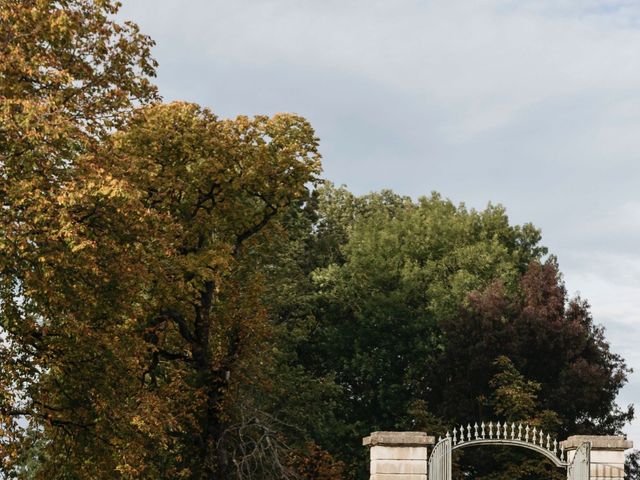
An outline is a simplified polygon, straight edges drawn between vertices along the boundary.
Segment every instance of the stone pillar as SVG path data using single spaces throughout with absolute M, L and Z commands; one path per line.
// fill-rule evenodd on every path
M 633 442 L 628 440 L 622 436 L 598 436 L 579 435 L 570 437 L 561 443 L 567 454 L 567 460 L 570 462 L 575 454 L 576 449 L 583 443 L 587 441 L 591 443 L 591 480 L 624 480 L 625 450 L 633 447 Z
M 363 438 L 363 445 L 370 447 L 370 480 L 427 480 L 427 447 L 435 444 L 435 438 L 422 432 L 373 432 L 370 436 Z

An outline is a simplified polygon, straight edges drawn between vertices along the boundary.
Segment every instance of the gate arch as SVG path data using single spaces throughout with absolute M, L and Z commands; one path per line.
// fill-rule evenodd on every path
M 525 424 L 512 422 L 511 424 L 507 423 L 480 422 L 480 424 L 474 423 L 473 428 L 470 423 L 466 427 L 453 428 L 453 433 L 447 432 L 445 438 L 452 438 L 452 450 L 475 446 L 488 445 L 506 445 L 529 449 L 537 452 L 546 457 L 557 467 L 567 467 L 566 454 L 555 438 L 551 438 L 549 434 L 545 434 L 542 429 Z
M 448 432 L 444 438 L 440 438 L 428 460 L 428 480 L 451 480 L 452 475 L 451 464 L 451 455 L 454 450 L 475 446 L 490 445 L 498 445 L 513 446 L 533 450 L 550 460 L 555 466 L 567 468 L 567 480 L 590 480 L 590 452 L 591 444 L 585 441 L 576 451 L 572 459 L 568 462 L 563 448 L 554 437 L 553 442 L 551 436 L 536 428 L 521 424 L 493 422 L 486 424 L 482 422 L 467 425 L 466 429 L 462 426 L 453 429 L 452 433 Z

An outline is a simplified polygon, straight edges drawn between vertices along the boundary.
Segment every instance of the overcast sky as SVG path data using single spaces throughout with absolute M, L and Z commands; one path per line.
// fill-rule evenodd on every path
M 157 43 L 154 54 L 160 63 L 157 82 L 165 99 L 194 101 L 211 108 L 221 116 L 295 111 L 310 120 L 321 140 L 325 177 L 358 193 L 387 188 L 416 197 L 436 190 L 453 200 L 481 210 L 490 202 L 504 204 L 513 223 L 531 222 L 543 230 L 543 242 L 558 258 L 569 290 L 590 300 L 596 322 L 604 324 L 614 351 L 621 353 L 637 371 L 620 397 L 620 404 L 640 403 L 640 291 L 640 2 L 633 0 L 232 0 L 125 0 L 122 16 L 138 23 Z M 626 430 L 640 448 L 640 421 Z

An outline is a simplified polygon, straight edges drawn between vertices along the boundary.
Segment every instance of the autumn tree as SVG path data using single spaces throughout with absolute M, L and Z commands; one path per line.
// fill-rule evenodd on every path
M 142 206 L 158 215 L 160 232 L 147 236 L 152 243 L 164 238 L 171 244 L 170 250 L 157 255 L 158 264 L 154 266 L 153 287 L 149 294 L 156 311 L 147 312 L 147 328 L 156 333 L 156 361 L 148 373 L 154 377 L 156 367 L 170 379 L 171 375 L 159 361 L 184 363 L 178 370 L 182 390 L 192 390 L 202 403 L 191 401 L 184 415 L 196 415 L 194 425 L 184 429 L 184 439 L 191 452 L 193 478 L 208 478 L 231 467 L 246 455 L 230 458 L 224 446 L 228 435 L 239 435 L 240 429 L 230 433 L 226 417 L 236 420 L 229 412 L 247 401 L 242 396 L 225 406 L 226 394 L 232 392 L 230 378 L 238 378 L 243 388 L 260 374 L 250 360 L 259 358 L 267 330 L 264 308 L 260 303 L 260 264 L 244 261 L 267 241 L 269 233 L 277 235 L 277 216 L 306 193 L 306 185 L 319 170 L 316 140 L 310 127 L 303 119 L 289 115 L 250 118 L 240 117 L 233 121 L 218 121 L 210 112 L 191 105 L 177 104 L 166 107 L 156 107 L 141 113 L 116 142 L 120 166 L 113 165 L 112 170 L 132 182 L 143 195 Z
M 285 476 L 293 471 L 277 447 L 285 444 L 284 426 L 248 393 L 268 389 L 270 332 L 261 296 L 264 266 L 252 260 L 266 258 L 265 245 L 279 234 L 280 216 L 302 201 L 320 168 L 315 136 L 305 119 L 291 115 L 220 120 L 208 110 L 188 104 L 159 105 L 149 80 L 155 65 L 148 52 L 153 43 L 132 25 L 113 22 L 118 5 L 109 1 L 35 1 L 3 1 L 0 7 L 1 22 L 0 93 L 2 117 L 0 188 L 3 212 L 0 227 L 0 325 L 2 329 L 0 388 L 0 458 L 4 475 L 34 478 L 212 478 Z
M 78 160 L 97 151 L 113 129 L 122 126 L 135 106 L 154 102 L 157 96 L 148 78 L 154 74 L 155 63 L 150 56 L 152 41 L 131 24 L 120 25 L 110 20 L 117 10 L 117 4 L 107 1 L 70 0 L 65 2 L 32 0 L 3 0 L 0 4 L 0 201 L 3 207 L 0 222 L 0 321 L 2 340 L 0 351 L 0 457 L 3 473 L 10 475 L 18 455 L 28 450 L 24 420 L 32 426 L 30 433 L 39 437 L 45 425 L 64 433 L 73 424 L 84 431 L 83 414 L 78 408 L 78 417 L 54 418 L 59 412 L 40 380 L 52 373 L 59 373 L 63 367 L 51 359 L 66 355 L 65 368 L 71 373 L 86 360 L 101 359 L 99 344 L 89 359 L 72 344 L 82 345 L 83 336 L 91 331 L 89 322 L 82 330 L 73 331 L 75 320 L 90 308 L 99 309 L 93 293 L 87 293 L 92 286 L 104 293 L 127 287 L 126 281 L 106 287 L 109 281 L 103 273 L 84 263 L 81 243 L 70 228 L 63 203 L 78 169 Z M 56 328 L 47 320 L 54 317 L 66 325 L 65 329 Z M 101 298 L 102 305 L 107 306 L 113 298 L 111 294 Z M 46 441 L 34 440 L 40 446 L 57 440 L 54 435 Z M 110 307 L 100 317 L 110 317 Z
M 15 281 L 25 287 L 14 301 L 17 316 L 21 314 L 17 304 L 28 299 L 39 320 L 32 321 L 28 334 L 8 329 L 10 345 L 7 358 L 35 335 L 48 358 L 26 358 L 28 366 L 44 369 L 28 392 L 28 407 L 12 412 L 44 418 L 51 426 L 63 426 L 66 435 L 49 444 L 52 460 L 42 468 L 50 475 L 50 468 L 68 469 L 89 476 L 112 472 L 128 477 L 184 476 L 190 478 L 215 478 L 233 467 L 232 460 L 246 461 L 246 455 L 228 456 L 238 442 L 225 443 L 235 421 L 242 417 L 231 412 L 238 403 L 226 404 L 235 376 L 250 384 L 253 366 L 246 359 L 258 357 L 265 331 L 264 310 L 258 298 L 259 281 L 242 259 L 276 218 L 291 202 L 302 195 L 319 167 L 313 132 L 303 119 L 287 115 L 220 121 L 208 111 L 186 103 L 142 109 L 130 120 L 124 133 L 113 135 L 112 148 L 78 159 L 78 176 L 60 191 L 61 207 L 56 215 L 65 219 L 66 238 L 49 241 L 62 251 L 44 272 L 51 288 L 56 288 L 60 311 L 43 311 L 26 286 L 31 278 Z M 54 451 L 64 446 L 76 455 L 55 461 Z M 258 435 L 275 435 L 266 442 L 277 442 L 277 434 L 260 425 Z M 74 313 L 72 322 L 64 309 Z

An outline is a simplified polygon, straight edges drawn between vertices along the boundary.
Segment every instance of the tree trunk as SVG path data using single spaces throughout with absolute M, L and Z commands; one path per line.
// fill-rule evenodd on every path
M 201 431 L 198 443 L 199 451 L 194 480 L 207 480 L 222 479 L 221 473 L 224 469 L 219 460 L 217 444 L 221 433 L 220 422 L 220 396 L 226 385 L 220 383 L 220 378 L 213 369 L 210 343 L 211 323 L 211 308 L 215 286 L 213 282 L 206 282 L 200 298 L 200 304 L 196 306 L 195 333 L 192 351 L 198 382 L 206 398 L 204 410 L 201 416 Z

